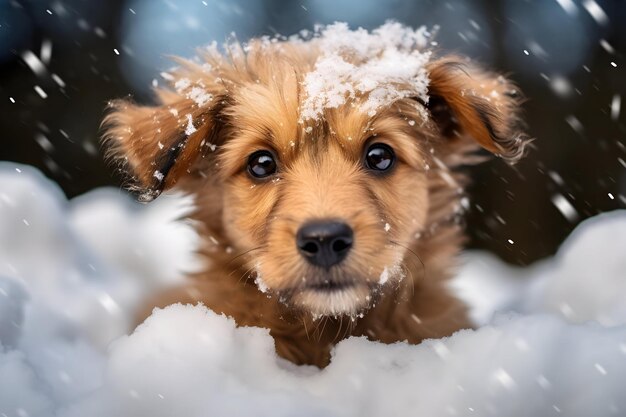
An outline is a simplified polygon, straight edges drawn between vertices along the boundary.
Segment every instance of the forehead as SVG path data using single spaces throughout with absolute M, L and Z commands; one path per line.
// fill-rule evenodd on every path
M 358 109 L 358 104 L 354 102 L 331 109 L 327 109 L 322 116 L 314 120 L 302 120 L 300 113 L 303 99 L 297 78 L 291 74 L 279 84 L 272 83 L 269 85 L 257 84 L 245 86 L 238 91 L 236 95 L 235 103 L 229 111 L 232 120 L 236 121 L 240 136 L 249 136 L 249 140 L 270 140 L 272 145 L 279 149 L 294 147 L 295 143 L 307 138 L 314 138 L 320 135 L 329 135 L 348 140 L 358 140 L 362 135 L 372 131 L 372 119 Z
M 303 96 L 299 87 L 301 78 L 296 71 L 288 71 L 266 80 L 242 85 L 234 94 L 233 105 L 226 111 L 231 124 L 230 137 L 225 141 L 223 167 L 231 174 L 237 173 L 249 154 L 262 149 L 271 149 L 286 166 L 295 161 L 304 153 L 315 152 L 318 156 L 331 149 L 337 149 L 351 159 L 360 158 L 367 143 L 380 142 L 391 144 L 407 163 L 418 166 L 423 162 L 419 142 L 419 126 L 424 120 L 416 120 L 421 114 L 415 110 L 416 102 L 401 101 L 371 116 L 360 110 L 358 99 L 346 103 L 336 108 L 326 109 L 320 118 L 310 121 L 301 121 L 300 114 Z

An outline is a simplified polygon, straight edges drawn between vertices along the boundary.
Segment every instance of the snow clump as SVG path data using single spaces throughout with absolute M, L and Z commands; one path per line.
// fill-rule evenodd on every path
M 315 63 L 314 70 L 307 74 L 303 82 L 305 97 L 300 109 L 301 120 L 318 119 L 326 109 L 336 108 L 355 98 L 366 97 L 359 109 L 372 117 L 381 108 L 405 97 L 415 97 L 425 102 L 429 101 L 427 92 L 429 81 L 426 65 L 432 53 L 425 51 L 430 35 L 424 26 L 414 30 L 395 22 L 389 22 L 370 32 L 364 29 L 350 30 L 346 23 L 340 22 L 324 27 L 318 27 L 316 40 L 322 53 Z

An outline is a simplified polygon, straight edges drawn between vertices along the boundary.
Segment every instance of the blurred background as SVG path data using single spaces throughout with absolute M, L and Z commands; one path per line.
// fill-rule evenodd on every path
M 0 0 L 0 160 L 8 160 L 36 166 L 61 186 L 69 198 L 100 186 L 110 185 L 120 187 L 122 179 L 104 162 L 99 143 L 99 127 L 107 100 L 131 94 L 139 102 L 150 103 L 152 86 L 160 82 L 159 72 L 171 67 L 167 54 L 193 56 L 195 47 L 235 35 L 242 40 L 258 35 L 291 34 L 318 24 L 346 21 L 353 27 L 375 28 L 390 18 L 412 26 L 440 26 L 437 39 L 442 49 L 465 54 L 507 74 L 518 83 L 528 99 L 524 110 L 529 132 L 536 140 L 529 156 L 513 168 L 497 159 L 472 168 L 471 206 L 468 216 L 469 246 L 490 250 L 509 262 L 522 265 L 554 253 L 560 243 L 579 222 L 598 213 L 626 206 L 626 109 L 626 59 L 626 1 L 616 0 L 387 0 L 308 0 L 290 1 L 268 0 L 52 0 Z

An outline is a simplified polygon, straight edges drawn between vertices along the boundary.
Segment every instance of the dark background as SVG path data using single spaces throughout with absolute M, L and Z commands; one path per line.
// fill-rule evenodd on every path
M 514 263 L 525 264 L 553 253 L 578 222 L 592 215 L 626 206 L 626 111 L 617 111 L 626 107 L 626 0 L 507 0 L 493 1 L 389 0 L 223 1 L 209 0 L 78 0 L 30 1 L 0 0 L 0 158 L 36 166 L 61 185 L 69 198 L 99 186 L 121 184 L 121 179 L 103 160 L 98 139 L 103 110 L 108 100 L 130 94 L 143 103 L 151 101 L 150 87 L 160 72 L 172 65 L 163 57 L 168 54 L 193 55 L 194 48 L 215 40 L 221 42 L 234 31 L 241 41 L 256 35 L 291 34 L 320 22 L 346 21 L 353 27 L 375 28 L 390 18 L 412 26 L 440 26 L 437 38 L 443 49 L 463 53 L 507 74 L 517 82 L 529 100 L 524 104 L 529 133 L 537 139 L 528 158 L 512 168 L 497 159 L 472 169 L 471 208 L 467 218 L 472 247 L 485 248 Z M 556 198 L 566 199 L 576 211 L 564 215 L 552 201 Z M 44 91 L 44 99 L 34 86 Z

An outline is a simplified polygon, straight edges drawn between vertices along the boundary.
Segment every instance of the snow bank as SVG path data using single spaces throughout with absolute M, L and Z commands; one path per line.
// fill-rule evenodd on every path
M 68 202 L 58 187 L 32 168 L 3 161 L 0 165 L 0 416 L 48 416 L 60 405 L 81 396 L 101 385 L 104 361 L 103 352 L 109 342 L 129 330 L 137 303 L 150 292 L 179 281 L 182 268 L 195 268 L 192 253 L 198 239 L 189 226 L 171 221 L 188 210 L 189 200 L 168 197 L 155 206 L 142 207 L 122 192 L 111 190 L 98 190 Z
M 198 239 L 188 224 L 172 222 L 190 208 L 190 199 L 178 199 L 170 195 L 157 204 L 143 207 L 123 192 L 111 189 L 95 190 L 68 203 L 58 187 L 32 168 L 10 163 L 1 163 L 0 168 L 0 277 L 10 277 L 28 293 L 32 305 L 37 306 L 27 314 L 47 316 L 59 315 L 75 326 L 85 328 L 99 345 L 104 346 L 127 329 L 131 315 L 139 299 L 157 288 L 179 282 L 181 270 L 198 268 L 192 254 Z
M 608 416 L 615 410 L 626 410 L 626 399 L 622 394 L 626 363 L 623 329 L 607 329 L 592 325 L 582 326 L 565 325 L 561 320 L 546 316 L 509 319 L 476 332 L 466 331 L 444 341 L 429 341 L 417 347 L 401 343 L 389 346 L 354 338 L 341 343 L 335 351 L 332 364 L 323 371 L 293 369 L 276 359 L 271 338 L 266 330 L 256 328 L 236 329 L 233 320 L 219 316 L 206 309 L 177 305 L 156 313 L 132 335 L 119 340 L 111 346 L 104 388 L 65 412 L 61 416 L 207 416 L 301 416 L 439 416 L 450 415 L 539 416 L 553 414 L 558 409 L 567 416 Z
M 475 323 L 487 324 L 495 311 L 516 311 L 523 314 L 531 314 L 541 312 L 558 314 L 575 323 L 595 321 L 606 326 L 626 325 L 626 211 L 621 210 L 599 215 L 582 223 L 565 241 L 555 256 L 523 269 L 507 266 L 489 253 L 472 253 L 466 255 L 465 264 L 452 286 L 473 308 L 472 312 Z
M 0 166 L 0 416 L 98 417 L 103 416 L 266 416 L 470 416 L 600 416 L 626 415 L 626 397 L 622 395 L 626 374 L 626 287 L 626 261 L 619 251 L 626 246 L 626 211 L 609 213 L 583 223 L 564 244 L 556 256 L 526 269 L 514 269 L 486 254 L 470 253 L 453 287 L 472 304 L 474 317 L 485 325 L 476 331 L 462 331 L 447 339 L 427 341 L 416 347 L 405 344 L 383 345 L 355 337 L 339 343 L 326 370 L 295 366 L 276 357 L 267 329 L 237 328 L 232 320 L 200 307 L 176 305 L 156 312 L 132 334 L 125 336 L 135 304 L 146 293 L 178 281 L 179 270 L 198 266 L 191 254 L 197 239 L 187 226 L 172 221 L 183 213 L 189 202 L 163 197 L 151 205 L 140 207 L 119 191 L 99 190 L 68 203 L 55 185 L 31 168 L 3 162 Z

